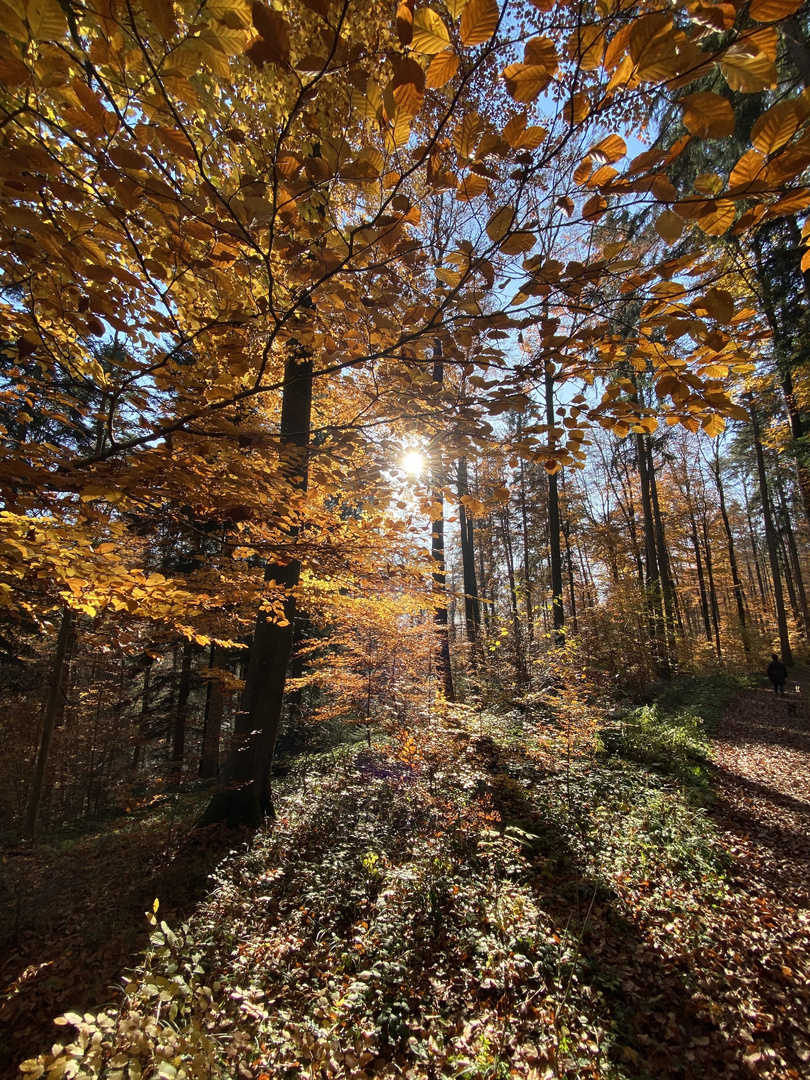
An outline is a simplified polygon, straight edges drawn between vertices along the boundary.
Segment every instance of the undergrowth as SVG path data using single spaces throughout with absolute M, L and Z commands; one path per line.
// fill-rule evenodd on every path
M 756 682 L 749 677 L 726 674 L 716 674 L 709 676 L 685 676 L 655 684 L 649 691 L 649 701 L 631 710 L 615 714 L 600 732 L 600 745 L 608 753 L 641 763 L 677 779 L 691 798 L 699 802 L 711 802 L 710 738 L 731 698 Z
M 28 1076 L 135 1078 L 268 1077 L 452 1077 L 467 1078 L 595 1076 L 616 1080 L 647 1075 L 645 1060 L 662 1039 L 658 1017 L 674 992 L 690 997 L 689 972 L 676 966 L 702 947 L 701 911 L 724 897 L 723 864 L 711 824 L 670 780 L 620 756 L 601 760 L 550 741 L 548 729 L 526 730 L 519 745 L 513 717 L 500 728 L 497 716 L 456 717 L 435 729 L 423 752 L 411 740 L 309 759 L 306 776 L 289 776 L 276 823 L 218 867 L 209 897 L 190 922 L 174 931 L 155 914 L 150 950 L 127 984 L 123 1002 L 91 1014 L 68 1013 L 60 1021 L 69 1039 L 22 1066 Z

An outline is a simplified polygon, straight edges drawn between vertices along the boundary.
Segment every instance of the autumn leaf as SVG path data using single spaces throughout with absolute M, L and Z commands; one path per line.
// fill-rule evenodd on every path
M 731 136 L 735 129 L 735 115 L 731 102 L 720 95 L 712 92 L 703 92 L 688 95 L 680 99 L 679 104 L 684 110 L 683 119 L 684 126 L 691 134 L 706 138 L 719 138 Z
M 659 235 L 667 244 L 672 245 L 680 238 L 683 230 L 683 224 L 681 219 L 677 214 L 670 210 L 664 210 L 655 220 L 655 228 Z
M 503 239 L 511 228 L 515 218 L 515 209 L 508 205 L 497 210 L 490 218 L 486 226 L 486 234 L 493 242 L 497 242 Z
M 462 44 L 467 48 L 487 42 L 495 32 L 499 17 L 499 9 L 496 0 L 470 0 L 463 8 L 459 32 Z
M 447 84 L 457 73 L 459 66 L 459 60 L 456 54 L 451 50 L 446 50 L 435 55 L 426 72 L 426 87 L 431 88 L 440 88 Z
M 440 53 L 449 46 L 449 34 L 441 18 L 430 8 L 420 7 L 416 13 L 413 24 L 413 48 L 423 53 L 430 54 Z

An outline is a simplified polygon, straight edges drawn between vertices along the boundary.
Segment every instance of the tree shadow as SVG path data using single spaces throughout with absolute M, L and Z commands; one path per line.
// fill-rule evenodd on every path
M 531 864 L 531 882 L 538 904 L 557 927 L 557 933 L 577 939 L 578 962 L 568 974 L 600 1002 L 602 1025 L 611 1032 L 612 1046 L 608 1055 L 626 1076 L 721 1080 L 738 1071 L 751 1037 L 742 1031 L 723 1029 L 706 1018 L 706 1000 L 699 987 L 700 972 L 693 956 L 680 960 L 653 946 L 638 924 L 630 920 L 617 893 L 577 864 L 577 858 L 547 815 L 528 796 L 526 787 L 514 778 L 515 758 L 505 755 L 492 739 L 478 747 L 481 760 L 494 781 L 487 786 L 488 797 L 501 816 L 506 832 L 514 825 L 537 839 L 526 839 L 524 851 Z M 778 1049 L 793 1066 L 804 1067 L 789 1044 Z M 655 915 L 667 922 L 670 914 L 662 910 Z M 790 1044 L 791 1032 L 784 1032 L 786 1042 Z
M 0 1046 L 0 1077 L 17 1080 L 19 1061 L 37 1054 L 64 1032 L 53 1025 L 53 1019 L 66 1011 L 95 1011 L 103 1003 L 120 999 L 122 972 L 136 965 L 147 945 L 149 929 L 144 913 L 159 899 L 159 916 L 174 925 L 186 919 L 207 888 L 208 878 L 223 857 L 240 844 L 240 836 L 228 829 L 189 830 L 198 811 L 196 804 L 187 821 L 172 819 L 173 840 L 164 820 L 141 823 L 133 820 L 59 843 L 7 847 L 1 852 L 3 876 L 0 882 Z

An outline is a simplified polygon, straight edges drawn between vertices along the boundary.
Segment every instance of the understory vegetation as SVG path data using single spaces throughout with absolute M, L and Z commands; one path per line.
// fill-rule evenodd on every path
M 27 1075 L 105 1077 L 312 1076 L 640 1076 L 660 1054 L 678 1056 L 684 1008 L 697 989 L 690 968 L 707 944 L 706 911 L 724 904 L 726 857 L 705 807 L 707 748 L 703 721 L 740 686 L 739 682 L 689 679 L 689 714 L 676 705 L 677 684 L 665 700 L 628 713 L 619 723 L 593 713 L 588 737 L 582 726 L 572 747 L 562 715 L 537 722 L 528 714 L 449 709 L 418 746 L 404 731 L 368 747 L 355 743 L 296 759 L 279 795 L 277 821 L 223 861 L 213 875 L 211 892 L 185 925 L 171 927 L 161 920 L 159 896 L 149 917 L 154 926 L 145 960 L 128 978 L 123 998 L 97 1013 L 67 1013 L 60 1021 L 65 1038 L 48 1054 L 24 1063 Z M 612 747 L 598 727 L 622 736 Z M 693 1015 L 689 1023 L 711 1031 L 705 1020 Z

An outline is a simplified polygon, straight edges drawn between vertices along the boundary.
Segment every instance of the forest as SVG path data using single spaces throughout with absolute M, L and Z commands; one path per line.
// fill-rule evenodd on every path
M 0 0 L 0 1076 L 29 1077 L 483 1080 L 810 1077 L 810 671 L 810 237 L 810 9 L 802 0 L 312 0 Z M 765 678 L 771 655 L 786 666 L 786 694 Z

